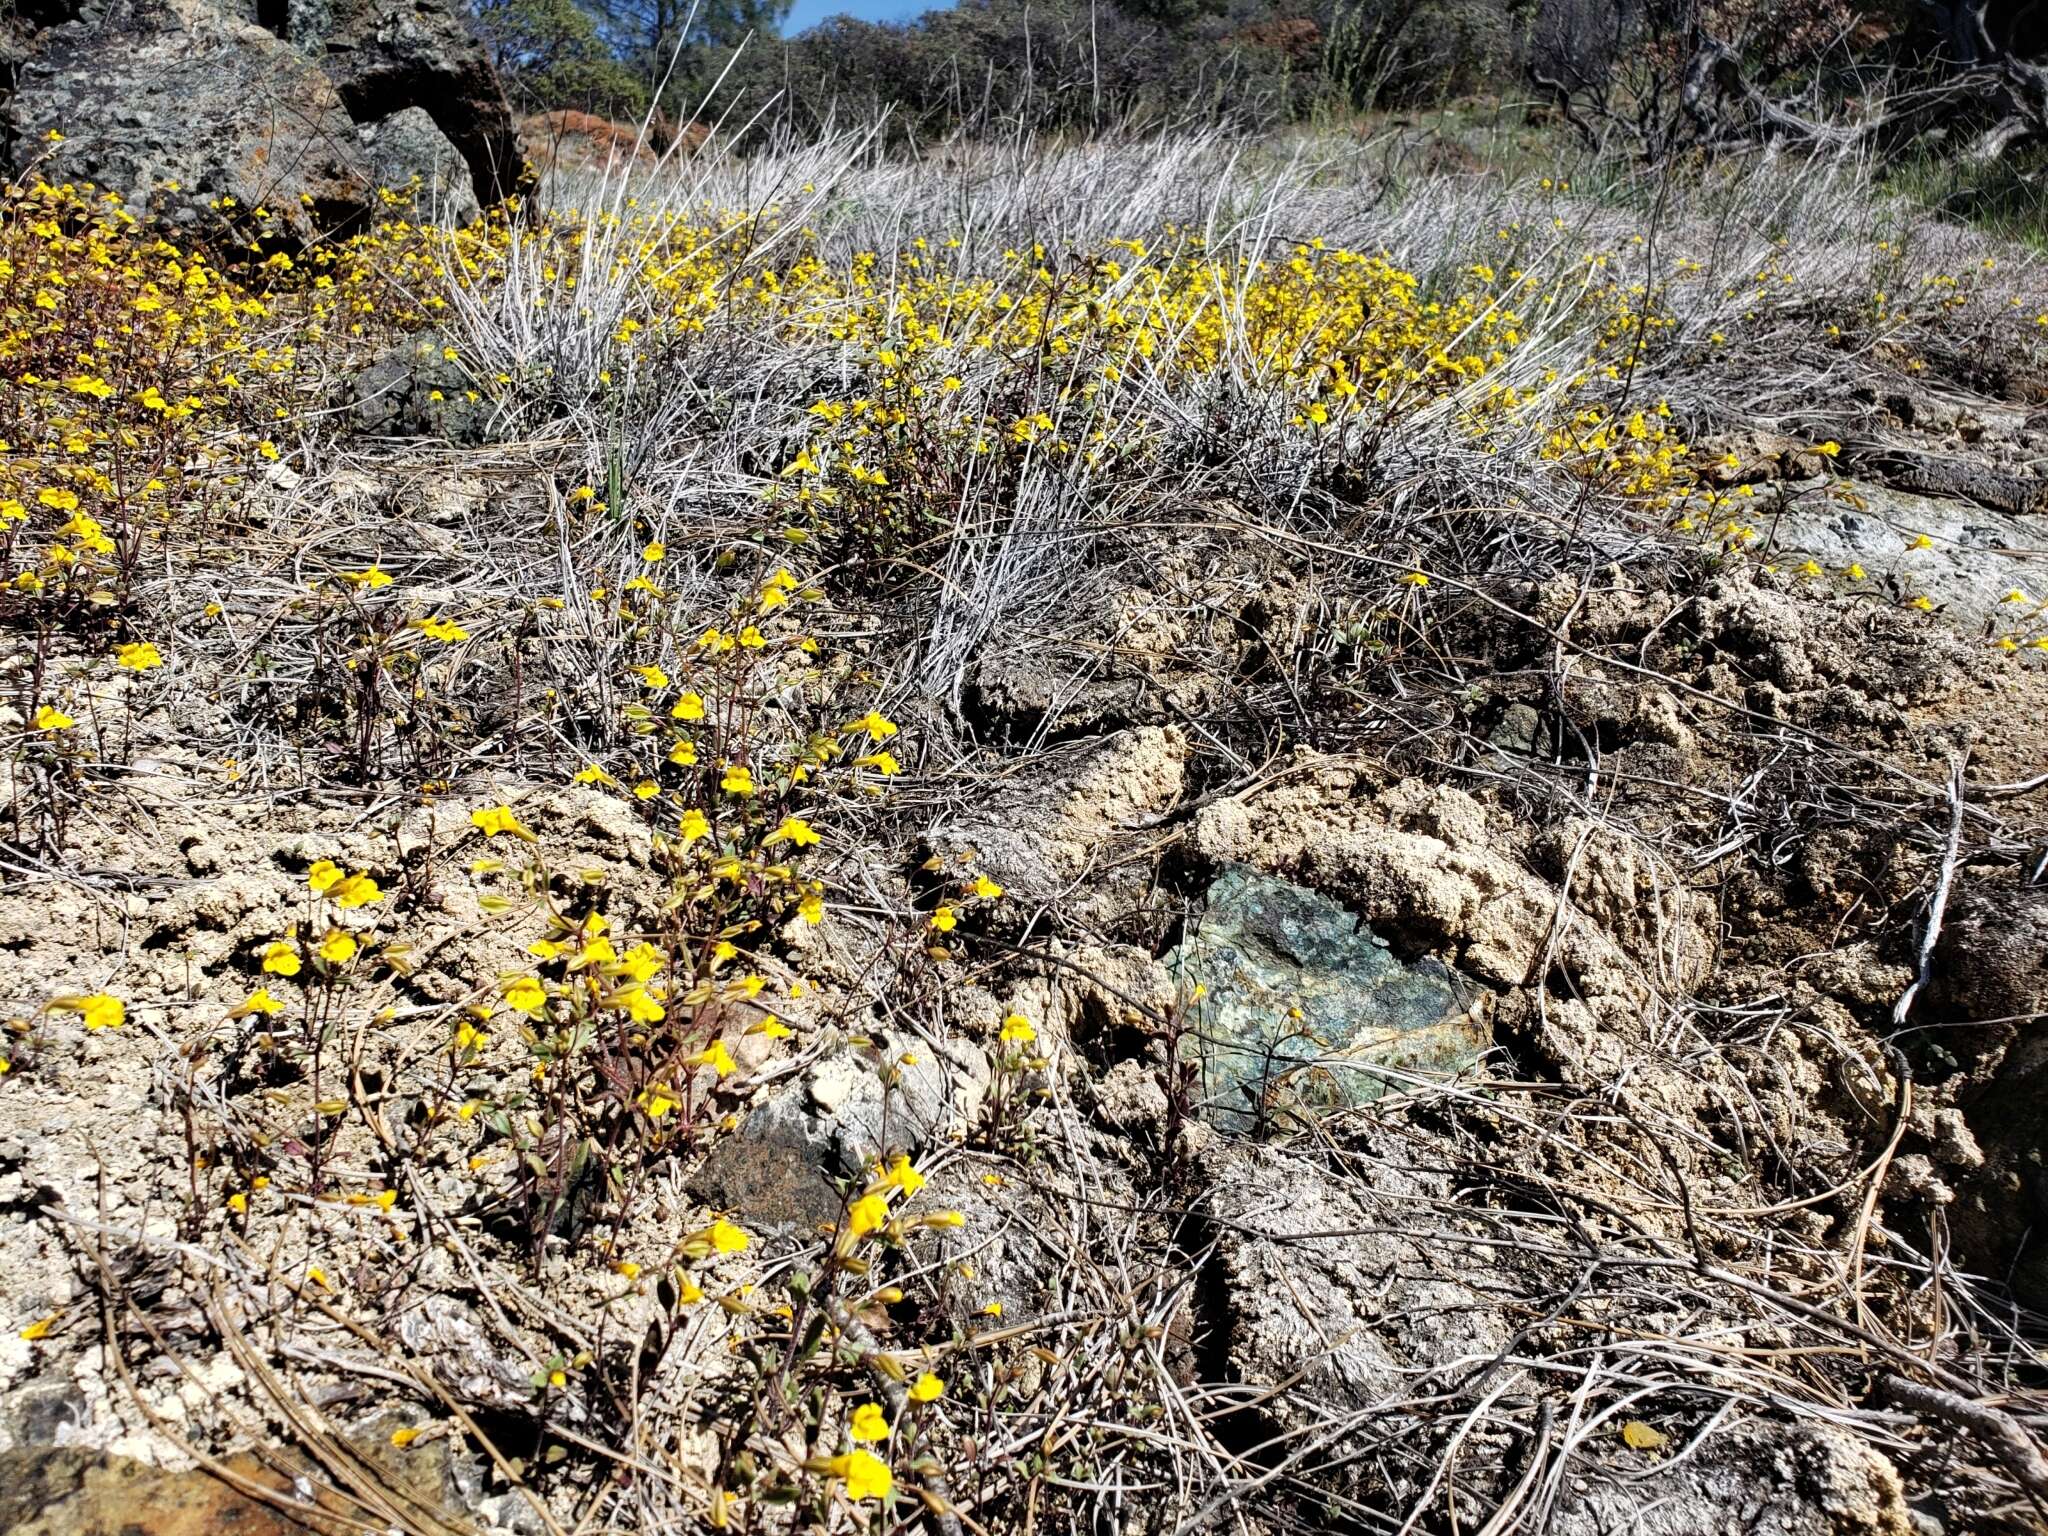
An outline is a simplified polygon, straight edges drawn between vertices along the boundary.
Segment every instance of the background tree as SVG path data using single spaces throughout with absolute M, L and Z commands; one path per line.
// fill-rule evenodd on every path
M 514 104 L 526 112 L 569 107 L 613 118 L 638 117 L 651 100 L 645 78 L 621 59 L 600 31 L 596 19 L 572 0 L 477 0 L 473 10 L 477 29 Z

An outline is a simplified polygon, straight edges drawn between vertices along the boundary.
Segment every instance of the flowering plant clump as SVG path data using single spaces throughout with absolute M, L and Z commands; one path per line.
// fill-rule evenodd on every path
M 115 197 L 92 188 L 32 181 L 0 195 L 0 370 L 10 383 L 0 404 L 0 577 L 16 604 L 38 598 L 62 617 L 125 604 L 137 562 L 179 513 L 217 505 L 250 466 L 279 456 L 270 434 L 297 358 L 297 342 L 278 339 L 270 304 L 198 252 L 150 235 Z
M 651 543 L 624 597 L 650 659 L 628 662 L 621 677 L 620 750 L 610 767 L 591 761 L 571 777 L 584 790 L 627 800 L 647 822 L 654 865 L 667 887 L 658 921 L 628 930 L 601 908 L 590 886 L 558 876 L 511 805 L 480 805 L 469 816 L 483 847 L 469 868 L 488 910 L 533 910 L 541 926 L 451 1040 L 451 1101 L 514 1154 L 526 1230 L 536 1243 L 551 1231 L 582 1230 L 595 1207 L 611 1211 L 616 1232 L 651 1160 L 693 1143 L 706 1128 L 704 1112 L 736 1077 L 744 1041 L 771 1044 L 793 1033 L 782 1016 L 805 988 L 768 962 L 780 928 L 823 921 L 826 889 L 812 865 L 829 843 L 811 805 L 879 786 L 896 767 L 869 748 L 896 728 L 872 709 L 855 722 L 834 722 L 818 665 L 820 646 L 801 626 L 801 612 L 821 594 L 778 565 L 747 589 L 719 622 L 684 632 L 685 607 L 659 583 L 661 547 Z M 513 1094 L 468 1095 L 459 1080 L 483 1060 L 494 1018 L 513 1020 L 529 1061 L 528 1086 Z M 517 895 L 494 893 L 507 875 L 517 880 Z

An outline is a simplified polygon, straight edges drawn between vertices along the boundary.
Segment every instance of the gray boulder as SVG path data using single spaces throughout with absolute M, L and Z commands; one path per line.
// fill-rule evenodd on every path
M 0 108 L 0 146 L 12 171 L 46 154 L 42 175 L 53 181 L 95 182 L 139 208 L 158 200 L 170 221 L 199 232 L 300 243 L 366 209 L 373 190 L 352 122 L 333 83 L 287 43 L 251 21 L 202 0 L 118 0 L 102 9 L 87 6 L 38 36 L 20 70 L 15 90 Z M 65 136 L 61 144 L 46 141 L 52 130 Z
M 481 212 L 466 160 L 423 107 L 413 106 L 358 129 L 376 186 L 398 189 L 413 187 L 420 212 L 444 224 L 464 225 Z
M 0 89 L 0 166 L 117 191 L 135 209 L 153 208 L 171 224 L 211 238 L 289 249 L 377 216 L 379 187 L 419 185 L 424 205 L 459 220 L 515 191 L 524 172 L 511 115 L 483 50 L 450 0 L 387 5 L 357 0 L 318 5 L 220 0 L 54 0 L 17 14 L 7 38 L 13 87 Z

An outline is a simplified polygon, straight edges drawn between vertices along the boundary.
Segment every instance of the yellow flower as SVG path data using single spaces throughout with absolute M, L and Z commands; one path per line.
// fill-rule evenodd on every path
M 665 1009 L 641 987 L 634 986 L 619 994 L 613 999 L 614 1003 L 624 1005 L 633 1020 L 640 1023 L 653 1023 L 661 1021 L 665 1016 Z
M 471 824 L 489 837 L 507 832 L 526 841 L 534 841 L 533 834 L 521 824 L 509 807 L 502 805 L 495 807 L 473 809 L 470 817 Z
M 335 886 L 331 894 L 336 906 L 344 910 L 351 910 L 381 900 L 383 894 L 374 879 L 367 874 L 361 872 L 350 876 Z
M 316 893 L 325 893 L 343 880 L 344 871 L 331 860 L 323 859 L 312 865 L 308 872 L 308 886 Z
M 665 545 L 659 541 L 652 541 L 643 548 L 642 555 L 643 559 L 649 562 L 659 562 L 665 557 L 666 551 Z
M 712 1250 L 722 1255 L 744 1251 L 750 1246 L 751 1238 L 745 1230 L 723 1218 L 718 1218 L 707 1231 Z
M 1931 548 L 1932 542 L 1930 536 L 1923 532 L 1917 535 L 1907 546 L 1909 550 L 1919 550 Z
M 860 757 L 855 760 L 855 767 L 872 768 L 885 777 L 893 776 L 900 771 L 900 765 L 894 755 L 884 750 Z
M 957 917 L 951 906 L 941 905 L 932 914 L 929 920 L 931 927 L 938 932 L 943 933 L 951 932 L 956 927 Z
M 791 815 L 785 817 L 775 830 L 762 840 L 764 847 L 787 841 L 798 847 L 812 846 L 820 841 L 820 835 L 801 817 Z
M 273 1016 L 284 1011 L 286 1005 L 269 993 L 266 987 L 259 987 L 241 1004 L 231 1011 L 230 1017 L 240 1018 L 255 1014 Z
M 710 830 L 708 820 L 700 809 L 693 807 L 684 812 L 680 820 L 679 831 L 685 846 L 708 836 Z
M 757 790 L 749 768 L 741 764 L 730 764 L 725 768 L 721 781 L 721 788 L 729 793 L 737 795 L 753 795 Z
M 59 1312 L 49 1314 L 29 1324 L 20 1330 L 18 1335 L 21 1339 L 33 1342 L 45 1338 L 63 1315 Z
M 1405 573 L 1400 579 L 1405 583 L 1418 588 L 1427 587 L 1430 583 L 1430 578 L 1424 573 L 1418 570 Z
M 36 729 L 48 732 L 60 731 L 74 727 L 77 722 L 73 717 L 49 705 L 44 705 L 38 708 L 34 721 Z
M 546 989 L 537 977 L 522 976 L 507 984 L 504 989 L 505 1001 L 512 1007 L 531 1016 L 538 1016 L 545 1008 L 547 1000 Z
M 700 721 L 706 716 L 703 698 L 694 691 L 686 691 L 677 700 L 671 711 L 672 718 L 685 721 Z
M 1865 579 L 1867 573 L 1860 563 L 1853 562 L 1844 571 L 1849 580 L 1858 581 Z
M 857 1442 L 875 1442 L 887 1439 L 891 1432 L 886 1416 L 879 1404 L 868 1402 L 856 1407 L 848 1426 L 848 1437 Z
M 469 632 L 453 621 L 443 617 L 437 616 L 425 619 L 409 621 L 410 626 L 431 638 L 446 643 L 452 643 L 469 638 Z
M 831 1475 L 844 1481 L 849 1498 L 856 1500 L 889 1498 L 893 1490 L 893 1481 L 888 1465 L 869 1452 L 857 1449 L 847 1454 L 831 1458 L 828 1464 Z
M 749 1035 L 758 1034 L 770 1039 L 790 1038 L 793 1032 L 773 1014 L 767 1014 L 746 1030 Z
M 878 1194 L 867 1194 L 854 1201 L 848 1212 L 848 1230 L 851 1237 L 858 1238 L 880 1230 L 886 1225 L 888 1218 L 888 1208 L 886 1200 Z
M 913 1401 L 923 1403 L 937 1400 L 945 1392 L 945 1385 L 942 1379 L 927 1371 L 920 1374 L 907 1390 L 908 1397 Z
M 642 1090 L 637 1100 L 640 1108 L 652 1119 L 658 1121 L 680 1105 L 681 1099 L 675 1092 L 664 1085 L 651 1085 Z
M 358 941 L 346 931 L 334 928 L 324 937 L 317 950 L 320 957 L 331 965 L 344 964 L 359 951 Z
M 710 1066 L 721 1079 L 736 1070 L 736 1064 L 722 1040 L 714 1041 L 708 1048 L 687 1059 L 687 1064 L 694 1066 Z
M 1001 1027 L 1000 1040 L 1005 1043 L 1029 1044 L 1037 1039 L 1035 1029 L 1028 1019 L 1021 1015 L 1013 1013 L 1005 1018 Z
M 144 641 L 124 644 L 117 650 L 117 663 L 121 667 L 139 672 L 161 666 L 162 658 L 156 646 L 152 642 Z
M 76 493 L 64 488 L 43 488 L 38 491 L 37 500 L 43 506 L 59 511 L 74 511 L 80 506 Z
M 265 972 L 289 978 L 298 974 L 301 969 L 301 960 L 296 950 L 287 942 L 280 940 L 272 943 L 263 951 L 262 968 Z
M 340 573 L 340 579 L 349 585 L 375 590 L 391 585 L 393 578 L 374 563 L 373 565 L 361 571 Z
M 1005 888 L 985 875 L 977 875 L 972 887 L 973 894 L 978 898 L 985 900 L 993 900 L 1003 895 Z
M 667 673 L 658 665 L 635 666 L 632 670 L 640 677 L 645 686 L 656 689 L 668 687 L 670 680 Z
M 63 1000 L 59 1004 L 79 1013 L 85 1028 L 90 1032 L 119 1027 L 125 1022 L 125 1006 L 122 1001 L 107 994 L 94 994 L 82 998 Z
M 1831 440 L 1815 445 L 1814 452 L 1832 460 L 1840 453 L 1840 444 Z
M 897 734 L 899 727 L 872 709 L 865 715 L 846 726 L 841 734 L 850 734 L 857 731 L 866 732 L 871 742 L 879 743 L 888 737 Z
M 907 1155 L 898 1153 L 889 1167 L 885 1176 L 885 1184 L 901 1189 L 906 1197 L 915 1195 L 927 1182 L 926 1177 L 915 1169 Z

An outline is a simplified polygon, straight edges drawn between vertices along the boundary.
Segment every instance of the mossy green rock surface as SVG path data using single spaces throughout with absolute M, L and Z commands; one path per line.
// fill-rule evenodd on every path
M 1471 1064 L 1491 1043 L 1470 986 L 1435 959 L 1402 960 L 1356 916 L 1323 894 L 1240 867 L 1230 867 L 1214 881 L 1183 942 L 1166 959 L 1185 991 L 1204 989 L 1191 1011 L 1192 1033 L 1184 1049 L 1200 1064 L 1204 1115 L 1219 1129 L 1243 1135 L 1288 1128 L 1332 1110 L 1366 1103 L 1425 1074 L 1443 1074 Z

